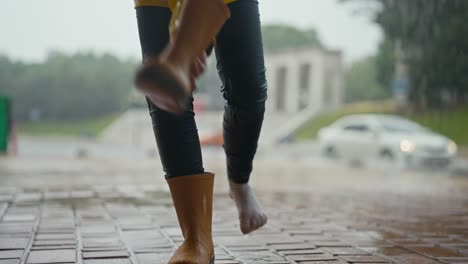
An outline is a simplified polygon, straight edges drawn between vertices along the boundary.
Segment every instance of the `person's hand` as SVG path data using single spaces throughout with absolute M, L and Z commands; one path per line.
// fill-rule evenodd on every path
M 195 90 L 196 86 L 195 82 L 197 78 L 201 76 L 206 69 L 207 65 L 207 57 L 206 52 L 203 52 L 202 55 L 201 55 L 195 59 L 195 60 L 192 64 L 190 74 L 191 72 L 190 80 L 191 78 L 191 82 L 192 90 Z

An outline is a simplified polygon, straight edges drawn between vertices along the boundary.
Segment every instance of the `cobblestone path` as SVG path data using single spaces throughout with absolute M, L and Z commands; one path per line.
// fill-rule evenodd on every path
M 454 197 L 444 197 L 427 194 L 407 195 L 389 192 L 352 192 L 318 192 L 304 193 L 282 192 L 262 193 L 261 197 L 269 216 L 269 225 L 252 235 L 244 236 L 239 233 L 236 213 L 232 203 L 224 193 L 215 196 L 214 229 L 217 264 L 253 263 L 258 264 L 315 263 L 319 264 L 360 263 L 468 263 L 468 194 Z M 29 263 L 33 264 L 52 263 L 117 264 L 160 264 L 165 263 L 182 239 L 168 193 L 158 191 L 150 186 L 95 186 L 70 189 L 52 189 L 44 190 L 9 188 L 0 188 L 0 264 Z

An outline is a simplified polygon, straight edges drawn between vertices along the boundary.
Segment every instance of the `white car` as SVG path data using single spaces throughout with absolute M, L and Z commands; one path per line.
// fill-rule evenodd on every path
M 361 114 L 357 115 L 351 115 L 340 119 L 328 127 L 322 128 L 318 134 L 319 141 L 322 153 L 329 157 L 340 158 L 363 161 L 371 159 L 377 159 L 385 161 L 400 162 L 405 165 L 415 165 L 448 166 L 456 156 L 457 150 L 457 145 L 450 139 L 418 124 L 404 118 L 390 115 L 370 114 Z

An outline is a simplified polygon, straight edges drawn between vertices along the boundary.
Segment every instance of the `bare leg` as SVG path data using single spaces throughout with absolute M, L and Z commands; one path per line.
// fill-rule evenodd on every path
M 223 126 L 224 146 L 227 159 L 227 170 L 230 182 L 230 194 L 236 205 L 239 213 L 240 226 L 243 233 L 250 233 L 267 223 L 267 217 L 258 202 L 248 182 L 253 168 L 253 161 L 256 151 L 264 114 L 267 95 L 267 90 L 258 5 L 258 1 L 238 1 L 228 5 L 232 15 L 218 35 L 215 48 L 218 61 L 218 70 L 223 84 L 222 91 L 226 101 Z

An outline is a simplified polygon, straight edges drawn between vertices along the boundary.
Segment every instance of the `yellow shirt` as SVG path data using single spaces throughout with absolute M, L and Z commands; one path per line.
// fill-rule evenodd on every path
M 169 7 L 172 9 L 174 8 L 177 1 L 178 0 L 134 0 L 135 4 L 135 7 L 146 6 L 154 6 Z M 225 3 L 228 4 L 233 2 L 237 0 L 224 0 Z
M 179 16 L 180 6 L 181 5 L 177 6 L 177 3 L 184 0 L 134 0 L 135 4 L 135 7 L 148 6 L 156 6 L 170 8 L 173 13 L 173 17 L 172 17 L 170 22 L 169 29 L 171 37 L 172 38 L 174 32 L 176 27 L 175 28 L 177 17 Z M 238 0 L 224 0 L 225 4 L 229 4 Z

